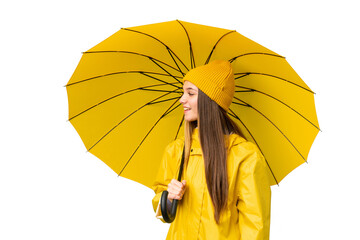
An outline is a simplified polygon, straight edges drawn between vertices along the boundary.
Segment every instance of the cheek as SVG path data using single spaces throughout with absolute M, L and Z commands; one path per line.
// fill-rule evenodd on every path
M 192 102 L 192 109 L 195 110 L 193 111 L 197 113 L 197 107 L 198 109 L 197 103 L 197 99 L 193 101 Z

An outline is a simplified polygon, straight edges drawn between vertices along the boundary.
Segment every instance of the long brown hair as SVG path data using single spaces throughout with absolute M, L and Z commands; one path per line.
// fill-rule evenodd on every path
M 205 173 L 208 190 L 214 207 L 214 217 L 217 223 L 219 223 L 221 211 L 225 209 L 227 204 L 228 194 L 227 156 L 227 152 L 225 144 L 225 135 L 237 134 L 243 137 L 243 134 L 235 122 L 230 119 L 225 110 L 212 100 L 204 93 L 199 88 L 198 93 L 198 122 L 185 122 L 185 154 L 186 164 L 189 157 L 189 152 L 191 145 L 191 137 L 193 129 L 197 126 L 199 127 L 199 134 L 201 147 L 203 154 L 205 169 Z

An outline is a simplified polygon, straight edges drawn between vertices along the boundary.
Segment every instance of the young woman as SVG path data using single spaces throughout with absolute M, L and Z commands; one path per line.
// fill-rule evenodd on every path
M 179 200 L 176 217 L 171 225 L 166 239 L 186 240 L 197 239 L 227 239 L 260 240 L 269 239 L 270 219 L 270 205 L 271 193 L 266 163 L 258 148 L 253 143 L 246 141 L 238 127 L 227 115 L 235 90 L 234 74 L 229 62 L 216 60 L 208 64 L 189 71 L 183 79 L 184 83 L 183 87 L 184 93 L 180 100 L 184 108 L 185 130 L 185 139 L 178 139 L 167 146 L 156 180 L 153 186 L 156 195 L 153 200 L 153 206 L 157 216 L 161 216 L 159 202 L 163 191 L 168 190 L 168 203 L 175 199 Z M 181 181 L 176 180 L 184 147 L 184 168 Z

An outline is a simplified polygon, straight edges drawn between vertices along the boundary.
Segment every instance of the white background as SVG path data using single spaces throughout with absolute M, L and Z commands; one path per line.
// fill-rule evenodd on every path
M 315 98 L 319 122 L 322 130 L 317 137 L 308 157 L 308 164 L 303 164 L 284 179 L 279 186 L 272 187 L 271 240 L 360 239 L 359 157 L 359 80 L 360 57 L 359 42 L 359 8 L 356 1 L 318 1 L 314 0 L 290 1 L 198 1 L 164 1 L 151 0 L 107 1 L 46 1 L 34 0 L 30 1 L 2 1 L 0 5 L 0 80 L 0 122 L 0 239 L 165 239 L 168 225 L 155 219 L 151 203 L 153 191 L 138 184 L 118 176 L 112 170 L 86 150 L 75 130 L 67 120 L 67 98 L 65 86 L 81 57 L 81 53 L 103 40 L 121 28 L 179 19 L 185 21 L 235 30 L 287 58 L 292 66 L 316 94 Z

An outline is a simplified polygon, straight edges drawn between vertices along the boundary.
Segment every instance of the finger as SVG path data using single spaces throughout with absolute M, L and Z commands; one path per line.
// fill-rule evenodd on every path
M 171 195 L 176 196 L 182 197 L 182 196 L 184 193 L 184 188 L 183 190 L 176 188 L 169 187 L 171 188 L 167 188 L 169 189 L 167 190 L 169 194 L 173 194 Z
M 180 188 L 176 185 L 172 183 L 169 183 L 168 186 L 168 192 L 169 190 L 172 191 L 181 191 L 181 188 Z
M 172 179 L 171 182 L 172 184 L 180 188 L 183 188 L 183 183 L 176 180 L 177 179 Z
M 176 200 L 180 200 L 183 198 L 181 196 L 170 194 L 168 194 L 168 199 L 171 200 L 178 199 Z
M 180 187 L 182 187 L 186 185 L 186 180 L 182 180 L 181 182 L 174 179 L 170 182 Z
M 180 186 L 175 184 L 170 183 L 168 186 L 168 189 L 172 189 L 170 190 L 179 192 L 183 191 L 185 187 L 180 183 L 181 184 Z
M 171 201 L 174 200 L 174 195 L 173 195 L 169 193 L 167 198 Z
M 177 190 L 175 189 L 176 190 L 169 188 L 171 189 L 168 189 L 169 194 L 171 194 L 173 196 L 177 196 L 181 197 L 182 196 L 184 192 L 182 191 Z
M 185 188 L 186 184 L 186 180 L 182 180 L 182 182 L 181 182 Z

